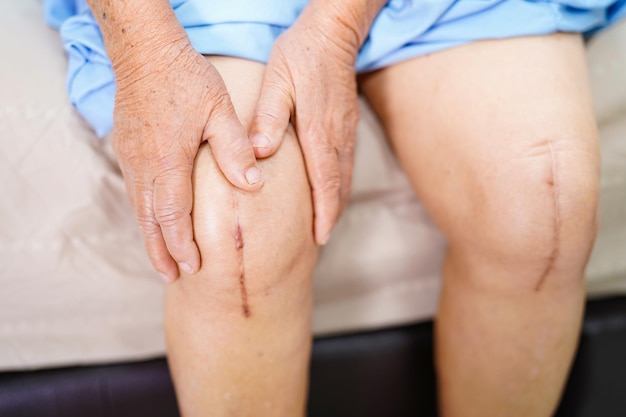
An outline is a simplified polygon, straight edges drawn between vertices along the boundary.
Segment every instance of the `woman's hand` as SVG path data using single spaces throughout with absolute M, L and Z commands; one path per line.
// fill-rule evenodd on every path
M 133 62 L 135 55 L 131 54 L 117 61 L 116 74 L 117 91 L 115 101 L 113 145 L 124 176 L 129 197 L 134 206 L 150 259 L 165 281 L 172 281 L 178 277 L 178 268 L 189 275 L 200 268 L 200 255 L 194 240 L 191 215 L 192 205 L 192 171 L 195 157 L 202 142 L 208 140 L 219 167 L 231 183 L 244 190 L 256 190 L 262 186 L 262 179 L 250 141 L 235 113 L 223 81 L 215 68 L 202 56 L 193 49 L 185 37 L 151 49 L 154 53 L 141 52 L 141 62 Z
M 257 157 L 263 158 L 272 155 L 280 145 L 290 121 L 294 123 L 304 156 L 312 191 L 315 216 L 314 234 L 318 244 L 326 244 L 333 227 L 348 199 L 350 191 L 356 128 L 358 117 L 357 88 L 354 66 L 360 43 L 354 29 L 345 23 L 349 19 L 337 19 L 326 9 L 309 5 L 302 13 L 294 25 L 280 36 L 273 47 L 266 70 L 262 89 L 250 133 Z
M 114 113 L 113 146 L 125 179 L 127 192 L 136 212 L 150 259 L 165 281 L 172 281 L 179 276 L 179 268 L 188 275 L 200 269 L 200 255 L 194 240 L 191 216 L 192 204 L 192 173 L 194 161 L 201 143 L 207 140 L 222 172 L 233 185 L 247 191 L 258 190 L 263 184 L 251 144 L 235 113 L 223 81 L 214 67 L 192 48 L 189 39 L 176 17 L 169 0 L 140 0 L 128 1 L 86 0 L 100 27 L 115 74 L 117 88 Z

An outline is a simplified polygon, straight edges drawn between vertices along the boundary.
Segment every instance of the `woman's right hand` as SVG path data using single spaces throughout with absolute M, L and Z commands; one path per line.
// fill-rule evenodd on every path
M 226 88 L 219 74 L 209 61 L 194 50 L 187 39 L 180 39 L 153 49 L 153 53 L 136 54 L 142 58 L 134 58 L 132 51 L 126 54 L 123 60 L 118 60 L 115 69 L 117 90 L 115 100 L 113 146 L 124 176 L 127 192 L 134 207 L 151 262 L 165 281 L 170 282 L 177 278 L 180 270 L 188 274 L 197 272 L 200 267 L 200 255 L 194 240 L 191 215 L 193 197 L 191 180 L 194 161 L 201 143 L 207 139 L 218 165 L 227 179 L 238 188 L 251 191 L 261 188 L 263 183 L 248 136 L 236 115 Z

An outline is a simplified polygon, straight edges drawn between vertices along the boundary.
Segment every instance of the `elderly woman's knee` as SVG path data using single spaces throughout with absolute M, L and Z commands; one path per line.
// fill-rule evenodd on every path
M 595 237 L 599 179 L 597 161 L 587 153 L 562 147 L 559 141 L 545 141 L 533 147 L 516 159 L 482 170 L 469 182 L 473 185 L 461 199 L 465 200 L 460 206 L 468 210 L 456 211 L 456 226 L 449 236 L 453 250 L 474 258 L 516 267 L 527 272 L 521 286 L 535 289 L 541 287 L 547 277 L 561 271 L 568 276 L 580 276 L 589 256 Z
M 194 174 L 194 203 L 193 214 L 194 236 L 201 253 L 202 265 L 199 273 L 192 276 L 182 276 L 180 289 L 186 289 L 190 298 L 212 301 L 213 307 L 233 311 L 239 311 L 245 315 L 251 315 L 251 304 L 260 297 L 267 297 L 273 292 L 289 291 L 295 296 L 308 297 L 309 280 L 317 252 L 313 237 L 311 196 L 298 144 L 294 135 L 289 134 L 280 150 L 272 158 L 259 162 L 265 177 L 265 186 L 258 192 L 243 192 L 233 187 L 223 176 L 211 154 L 209 147 L 203 146 L 197 159 Z
M 317 251 L 313 238 L 313 216 L 310 190 L 301 151 L 293 129 L 289 129 L 281 146 L 272 157 L 258 161 L 265 184 L 259 191 L 245 192 L 237 189 L 226 180 L 215 160 L 208 144 L 202 145 L 195 162 L 193 177 L 194 202 L 192 214 L 195 240 L 201 253 L 201 270 L 193 276 L 183 276 L 177 285 L 189 300 L 205 305 L 209 299 L 215 307 L 239 311 L 235 306 L 240 305 L 245 314 L 245 299 L 272 292 L 278 287 L 305 293 Z M 232 102 L 245 129 L 249 129 L 263 75 L 263 65 L 249 61 L 224 57 L 210 57 L 211 61 L 220 72 L 228 87 Z

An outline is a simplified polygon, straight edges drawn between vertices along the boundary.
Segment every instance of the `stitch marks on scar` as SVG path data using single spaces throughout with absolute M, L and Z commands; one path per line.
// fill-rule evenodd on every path
M 236 226 L 235 237 L 234 235 L 235 241 L 235 246 L 238 251 L 243 249 L 244 245 L 242 237 L 241 228 L 240 224 L 238 222 Z
M 559 186 L 560 182 L 558 168 L 558 163 L 552 143 L 548 140 L 546 144 L 549 150 L 551 159 L 551 175 L 548 181 L 548 185 L 552 187 L 553 199 L 553 210 L 554 214 L 553 229 L 553 246 L 552 251 L 548 259 L 548 264 L 537 285 L 536 291 L 540 291 L 547 277 L 552 271 L 555 262 L 559 254 L 561 236 L 560 235 L 561 222 L 560 203 L 560 190 Z
M 248 299 L 248 295 L 246 283 L 245 269 L 243 253 L 244 244 L 241 226 L 239 221 L 238 212 L 238 204 L 236 203 L 237 216 L 234 236 L 235 248 L 238 254 L 239 272 L 239 282 L 242 307 L 242 311 L 245 318 L 249 318 L 251 316 L 251 312 Z

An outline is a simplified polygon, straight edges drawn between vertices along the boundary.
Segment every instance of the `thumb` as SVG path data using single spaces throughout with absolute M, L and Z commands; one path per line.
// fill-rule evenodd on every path
M 279 73 L 273 69 L 271 62 L 266 70 L 259 99 L 249 133 L 254 149 L 255 155 L 259 158 L 263 158 L 271 156 L 280 147 L 289 124 L 294 105 L 293 90 Z
M 226 96 L 212 111 L 205 129 L 203 138 L 207 140 L 217 164 L 224 175 L 233 185 L 243 190 L 253 191 L 261 188 L 263 184 L 263 179 L 250 141 L 234 110 L 230 97 Z

